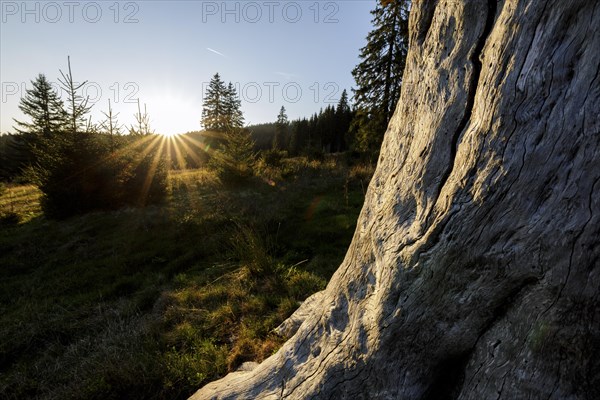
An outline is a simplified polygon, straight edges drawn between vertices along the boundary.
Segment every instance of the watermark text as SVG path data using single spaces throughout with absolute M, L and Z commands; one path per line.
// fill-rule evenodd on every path
M 330 24 L 339 22 L 338 15 L 340 7 L 338 3 L 332 1 L 328 2 L 282 1 L 265 1 L 261 2 L 253 1 L 202 1 L 202 22 L 240 23 L 242 22 L 255 24 L 261 22 L 273 23 L 278 22 L 297 23 L 304 20 L 309 20 L 315 23 L 323 23 Z
M 124 82 L 126 83 L 115 82 L 104 88 L 100 83 L 87 81 L 81 88 L 79 94 L 83 99 L 87 99 L 89 104 L 92 105 L 103 99 L 106 94 L 112 103 L 136 103 L 139 96 L 139 85 L 134 82 Z M 1 99 L 2 103 L 6 103 L 15 99 L 18 100 L 25 96 L 29 88 L 27 82 L 1 82 Z M 63 94 L 64 91 L 60 85 L 54 81 L 49 84 L 56 93 Z M 75 83 L 76 87 L 80 83 Z
M 13 22 L 26 23 L 76 23 L 80 22 L 93 23 L 97 23 L 103 21 L 109 21 L 115 23 L 138 23 L 139 2 L 91 2 L 69 1 L 60 2 L 50 1 L 1 1 L 1 17 L 2 23 L 9 23 Z
M 300 102 L 304 96 L 310 96 L 310 99 L 316 103 L 336 104 L 339 100 L 340 88 L 338 84 L 334 82 L 328 82 L 324 83 L 314 82 L 309 86 L 301 84 L 297 82 L 288 82 L 284 83 L 272 81 L 267 81 L 263 82 L 250 82 L 244 83 L 238 82 L 232 83 L 240 100 L 249 103 L 255 103 L 264 102 L 281 104 L 281 102 L 294 104 Z M 209 86 L 209 82 L 203 82 L 202 87 L 202 97 L 205 98 Z

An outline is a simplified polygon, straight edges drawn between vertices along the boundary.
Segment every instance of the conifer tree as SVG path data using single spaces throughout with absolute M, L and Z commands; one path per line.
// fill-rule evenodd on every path
M 224 117 L 227 130 L 228 129 L 238 129 L 243 127 L 244 123 L 244 119 L 243 114 L 241 110 L 241 101 L 237 94 L 236 90 L 233 84 L 230 81 L 225 91 L 224 100 Z
M 108 99 L 108 111 L 106 112 L 103 111 L 102 114 L 107 118 L 101 122 L 100 126 L 105 132 L 111 136 L 116 135 L 121 135 L 121 131 L 122 127 L 118 122 L 118 113 L 114 113 L 111 104 L 110 99 Z
M 100 123 L 100 127 L 105 133 L 109 135 L 110 141 L 110 147 L 111 151 L 115 151 L 115 136 L 121 136 L 122 125 L 120 125 L 118 121 L 118 117 L 119 113 L 114 113 L 111 104 L 110 99 L 108 99 L 108 112 L 102 112 L 106 119 Z
M 82 130 L 82 128 L 89 127 L 90 125 L 86 117 L 90 110 L 92 105 L 88 106 L 89 97 L 83 98 L 78 92 L 88 81 L 78 84 L 74 81 L 71 68 L 70 57 L 68 57 L 68 73 L 65 73 L 61 70 L 59 70 L 63 79 L 59 78 L 59 81 L 63 90 L 67 93 L 67 106 L 69 126 L 69 130 L 74 133 Z
M 201 124 L 206 131 L 224 132 L 227 128 L 227 120 L 226 116 L 228 111 L 226 101 L 229 96 L 227 94 L 227 88 L 218 73 L 216 73 L 211 80 L 208 86 L 205 98 L 204 98 L 202 114 Z
M 341 96 L 336 108 L 336 113 L 339 115 L 346 114 L 350 113 L 351 109 L 349 103 L 348 95 L 346 89 L 344 89 Z
M 238 129 L 243 127 L 244 123 L 244 118 L 241 109 L 241 101 L 238 96 L 235 87 L 230 81 L 227 87 L 217 72 L 211 80 L 208 86 L 203 106 L 201 124 L 206 131 L 223 132 L 229 129 Z
M 352 117 L 352 111 L 349 102 L 347 91 L 344 89 L 335 110 L 335 124 L 333 141 L 331 145 L 331 151 L 334 152 L 342 151 L 346 150 L 346 145 L 345 138 L 349 130 Z
M 305 150 L 308 146 L 309 133 L 309 123 L 307 118 L 303 118 L 296 120 L 292 121 L 290 125 L 290 135 L 291 133 L 289 149 L 291 155 L 295 155 L 300 154 L 301 150 Z
M 150 126 L 150 119 L 147 110 L 146 104 L 144 104 L 144 112 L 142 113 L 139 99 L 137 99 L 138 112 L 133 115 L 136 121 L 136 125 L 131 125 L 128 132 L 132 135 L 138 135 L 145 136 L 154 134 L 154 130 Z
M 64 108 L 64 105 L 58 94 L 52 87 L 50 83 L 43 74 L 39 74 L 32 82 L 32 88 L 27 90 L 25 96 L 21 98 L 19 106 L 20 110 L 31 119 L 31 122 L 23 122 L 15 119 L 16 124 L 15 129 L 19 134 L 28 133 L 43 134 L 44 136 L 64 130 L 67 124 L 67 114 Z
M 282 106 L 278 115 L 277 120 L 275 126 L 275 133 L 272 146 L 274 150 L 278 150 L 282 147 L 284 139 L 286 135 L 289 123 L 287 113 L 286 115 L 286 110 L 284 106 Z
M 405 63 L 408 45 L 408 16 L 410 8 L 410 0 L 380 0 L 372 12 L 374 29 L 367 35 L 367 45 L 360 49 L 360 56 L 361 61 L 352 72 L 357 86 L 354 90 L 355 105 L 358 110 L 353 122 L 356 134 L 355 145 L 359 150 L 375 150 L 379 148 L 386 128 L 400 96 L 401 81 Z
M 221 145 L 212 155 L 209 164 L 217 173 L 220 178 L 226 183 L 239 183 L 251 177 L 254 171 L 254 163 L 256 156 L 254 149 L 255 145 L 250 132 L 246 129 L 242 128 L 233 128 L 223 132 L 223 140 Z
M 317 123 L 317 127 L 318 137 L 320 141 L 319 150 L 326 152 L 331 152 L 336 129 L 336 120 L 335 109 L 333 105 L 329 105 L 319 113 Z

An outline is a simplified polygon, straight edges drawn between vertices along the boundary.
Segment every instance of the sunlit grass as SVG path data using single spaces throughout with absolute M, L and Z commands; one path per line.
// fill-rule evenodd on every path
M 0 218 L 8 218 L 12 215 L 19 222 L 24 223 L 36 217 L 41 215 L 40 199 L 41 193 L 37 187 L 33 185 L 6 185 L 0 189 Z

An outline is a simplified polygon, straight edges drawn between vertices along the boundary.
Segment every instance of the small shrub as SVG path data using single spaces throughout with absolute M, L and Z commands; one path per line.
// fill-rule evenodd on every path
M 232 235 L 231 244 L 234 255 L 247 267 L 252 275 L 259 276 L 273 272 L 273 261 L 270 255 L 266 240 L 253 228 L 245 225 L 238 224 L 236 232 Z
M 158 203 L 165 199 L 167 194 L 167 171 L 165 163 L 151 144 L 146 144 L 147 148 L 140 149 L 144 144 L 134 137 L 120 138 L 116 151 L 111 151 L 115 143 L 111 144 L 107 135 L 87 133 L 68 134 L 64 133 L 46 141 L 39 155 L 40 167 L 37 174 L 40 188 L 43 193 L 42 200 L 42 208 L 47 216 L 60 219 L 97 210 L 111 210 L 129 206 L 141 206 Z
M 266 166 L 271 167 L 277 167 L 281 166 L 281 163 L 284 158 L 287 158 L 287 151 L 271 149 L 272 150 L 267 150 L 263 151 L 261 155 L 261 159 Z
M 209 162 L 209 166 L 214 170 L 223 183 L 228 184 L 239 184 L 248 181 L 254 174 L 255 161 L 256 155 L 254 151 L 254 142 L 251 137 L 250 132 L 244 129 L 232 129 L 224 134 L 223 141 L 219 149 L 215 150 Z
M 323 150 L 322 149 L 314 148 L 315 147 L 311 148 L 307 151 L 307 155 L 310 160 L 323 161 L 325 158 L 325 154 Z

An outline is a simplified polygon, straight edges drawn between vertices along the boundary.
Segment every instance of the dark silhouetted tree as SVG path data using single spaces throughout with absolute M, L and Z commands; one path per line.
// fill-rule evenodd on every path
M 331 151 L 334 152 L 344 151 L 347 147 L 345 139 L 348 133 L 353 115 L 349 102 L 347 91 L 344 89 L 335 110 L 335 119 L 334 134 L 331 146 Z
M 336 129 L 336 120 L 335 109 L 333 105 L 328 105 L 325 109 L 321 111 L 317 118 L 317 136 L 319 140 L 320 144 L 319 149 L 324 152 L 331 152 Z
M 145 136 L 154 134 L 154 130 L 150 126 L 150 119 L 147 110 L 146 104 L 144 104 L 144 109 L 142 114 L 139 98 L 137 100 L 138 112 L 133 115 L 136 121 L 136 125 L 132 125 L 129 129 L 129 133 L 133 135 L 138 135 Z
M 288 117 L 286 113 L 286 110 L 284 106 L 282 106 L 279 112 L 275 126 L 275 133 L 272 146 L 273 150 L 278 150 L 284 148 L 284 141 L 286 137 L 289 124 Z
M 361 61 L 352 72 L 357 86 L 354 90 L 355 105 L 357 109 L 353 124 L 353 130 L 356 136 L 354 146 L 360 151 L 373 151 L 379 149 L 384 133 L 399 98 L 403 72 L 405 64 L 408 45 L 408 16 L 410 8 L 410 1 L 406 0 L 391 1 L 387 0 L 380 0 L 372 12 L 374 29 L 367 35 L 367 45 L 360 49 L 360 56 Z
M 15 119 L 16 124 L 15 129 L 18 133 L 31 133 L 47 135 L 63 130 L 66 127 L 68 118 L 62 101 L 57 93 L 43 74 L 39 74 L 36 79 L 31 81 L 32 88 L 27 90 L 25 96 L 20 99 L 19 109 L 32 120 L 29 122 L 23 122 Z
M 217 149 L 223 144 L 226 139 L 224 137 L 226 132 L 240 130 L 243 126 L 244 121 L 243 114 L 241 110 L 241 101 L 238 96 L 234 86 L 231 82 L 226 86 L 217 72 L 210 81 L 204 100 L 201 123 L 205 131 L 204 140 L 210 148 Z
M 121 130 L 122 128 L 118 121 L 118 113 L 113 113 L 111 105 L 110 99 L 108 99 L 108 112 L 102 112 L 106 119 L 100 123 L 100 129 L 110 136 L 110 143 L 111 151 L 114 151 L 115 147 L 115 136 L 118 136 L 122 134 Z
M 238 129 L 244 127 L 244 119 L 243 114 L 241 110 L 241 101 L 239 97 L 233 84 L 230 81 L 225 91 L 224 102 L 224 115 L 225 125 L 227 129 Z
M 64 73 L 61 69 L 60 72 L 63 79 L 59 78 L 59 81 L 63 90 L 67 93 L 67 107 L 69 126 L 68 130 L 74 133 L 86 128 L 90 125 L 89 121 L 86 117 L 92 107 L 88 105 L 89 101 L 89 97 L 85 98 L 77 92 L 84 87 L 87 81 L 79 84 L 76 83 L 73 78 L 70 61 L 70 57 L 68 57 L 68 73 Z
M 290 154 L 295 155 L 299 154 L 304 149 L 308 148 L 308 144 L 309 126 L 308 119 L 303 118 L 296 120 L 292 121 L 290 125 Z
M 227 128 L 227 119 L 228 106 L 226 102 L 228 97 L 227 92 L 227 88 L 217 72 L 211 80 L 208 86 L 205 98 L 204 97 L 201 124 L 206 131 L 224 132 Z

